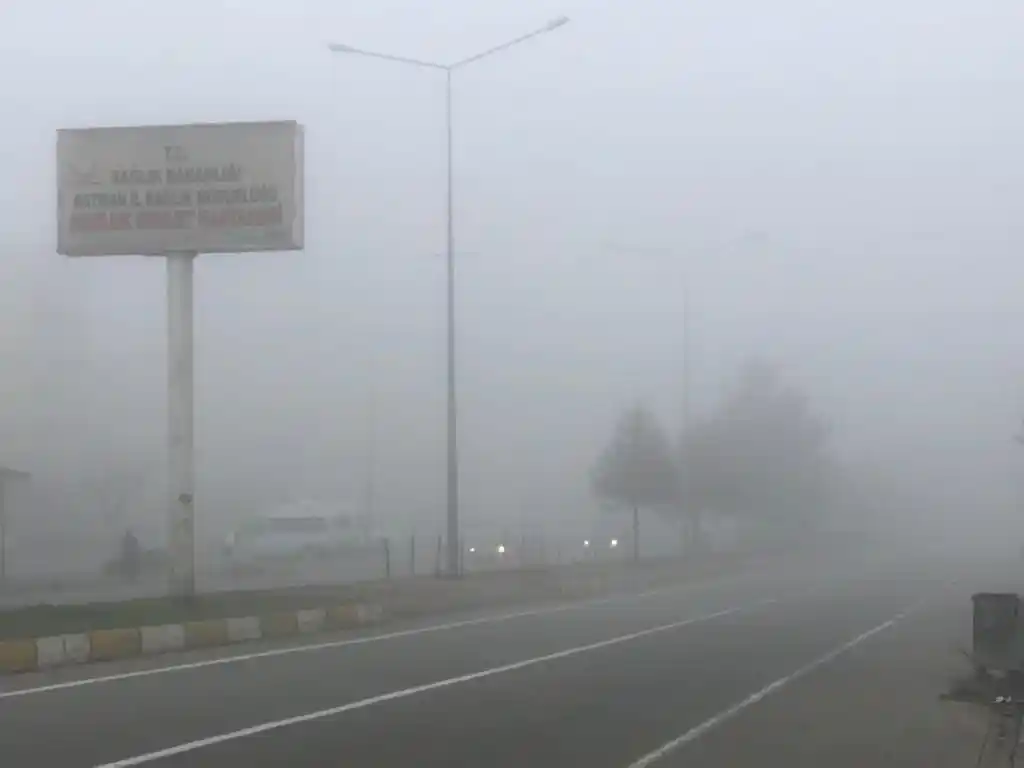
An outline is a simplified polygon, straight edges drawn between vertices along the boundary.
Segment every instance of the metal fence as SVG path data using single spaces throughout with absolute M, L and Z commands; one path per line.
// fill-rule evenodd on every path
M 204 593 L 224 591 L 274 589 L 313 585 L 348 584 L 374 580 L 440 576 L 447 558 L 445 537 L 420 533 L 385 537 L 363 549 L 237 564 L 212 547 L 197 554 L 197 588 Z M 160 553 L 151 553 L 137 573 L 129 577 L 112 565 L 117 556 L 117 545 L 109 544 L 103 548 L 104 557 L 90 559 L 93 567 L 70 570 L 34 568 L 27 572 L 23 569 L 12 572 L 0 584 L 0 608 L 43 603 L 63 604 L 121 600 L 162 595 L 166 590 L 165 560 Z M 628 559 L 632 549 L 624 542 L 591 540 L 581 536 L 560 539 L 546 535 L 477 536 L 460 542 L 460 563 L 463 574 L 541 567 L 587 561 L 611 561 Z M 50 552 L 38 548 L 34 555 L 54 563 L 69 562 L 57 556 L 62 549 L 52 547 Z

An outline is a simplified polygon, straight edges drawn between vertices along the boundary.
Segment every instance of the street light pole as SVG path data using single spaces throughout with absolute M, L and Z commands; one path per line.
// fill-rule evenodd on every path
M 691 384 L 692 361 L 691 330 L 691 309 L 688 278 L 684 278 L 681 289 L 682 297 L 682 351 L 683 357 L 681 409 L 681 428 L 684 433 L 690 428 L 691 394 L 690 388 Z
M 447 227 L 446 231 L 447 323 L 447 432 L 446 529 L 447 551 L 446 555 L 448 575 L 453 576 L 461 573 L 459 510 L 459 478 L 457 416 L 457 407 L 455 285 L 453 183 L 452 69 L 445 69 L 446 131 L 446 211 Z
M 447 451 L 446 574 L 453 577 L 460 575 L 459 472 L 457 425 L 455 275 L 455 249 L 454 226 L 452 73 L 456 70 L 567 24 L 569 19 L 563 15 L 541 27 L 515 38 L 452 63 L 446 64 L 361 49 L 342 44 L 329 44 L 331 52 L 359 55 L 417 67 L 443 71 L 445 76 L 446 170 L 446 200 L 447 370 Z
M 687 508 L 690 504 L 692 475 L 690 466 L 691 458 L 687 450 L 689 445 L 691 424 L 691 385 L 692 363 L 691 328 L 691 309 L 689 287 L 689 274 L 682 283 L 682 348 L 683 358 L 680 429 L 680 472 L 679 476 L 680 494 L 680 508 L 684 518 L 684 524 L 687 528 L 682 547 L 692 546 L 692 540 L 699 532 L 694 530 L 687 518 Z M 689 553 L 684 551 L 681 556 L 687 557 Z

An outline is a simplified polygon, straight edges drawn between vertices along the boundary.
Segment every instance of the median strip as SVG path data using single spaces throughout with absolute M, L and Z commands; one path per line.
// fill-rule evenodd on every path
M 25 673 L 94 662 L 113 661 L 197 649 L 207 649 L 249 642 L 307 636 L 320 632 L 361 629 L 395 618 L 407 619 L 541 601 L 572 601 L 651 589 L 740 569 L 751 561 L 724 557 L 708 562 L 655 561 L 595 567 L 570 567 L 478 574 L 461 580 L 413 579 L 339 586 L 201 595 L 191 599 L 156 598 L 115 603 L 59 606 L 44 605 L 0 613 L 0 674 Z
M 37 671 L 76 664 L 124 659 L 194 649 L 209 648 L 257 640 L 285 638 L 330 629 L 345 629 L 371 625 L 384 619 L 380 605 L 356 604 L 323 609 L 301 609 L 288 613 L 277 612 L 266 615 L 203 620 L 166 625 L 96 630 L 77 634 L 0 641 L 0 673 L 7 674 Z

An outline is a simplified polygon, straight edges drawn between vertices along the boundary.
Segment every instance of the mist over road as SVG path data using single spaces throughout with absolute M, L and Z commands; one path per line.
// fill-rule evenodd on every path
M 970 591 L 1007 583 L 1008 570 L 933 560 L 843 558 L 777 565 L 761 571 L 641 594 L 577 603 L 393 626 L 373 633 L 332 636 L 311 646 L 272 644 L 5 679 L 0 684 L 0 762 L 6 765 L 89 766 L 167 765 L 210 766 L 296 765 L 451 766 L 582 766 L 633 768 L 649 765 L 759 765 L 779 754 L 779 764 L 877 764 L 886 755 L 907 765 L 928 754 L 952 760 L 957 750 L 976 749 L 973 724 L 934 701 L 959 663 L 952 651 L 968 636 Z M 859 762 L 839 759 L 852 746 Z

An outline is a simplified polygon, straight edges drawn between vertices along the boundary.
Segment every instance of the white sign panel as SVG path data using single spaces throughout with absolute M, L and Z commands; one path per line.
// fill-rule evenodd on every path
M 296 122 L 271 122 L 58 130 L 57 142 L 58 194 L 58 253 L 69 256 L 129 255 L 164 255 L 175 252 L 236 252 L 294 250 L 303 248 L 303 130 Z

